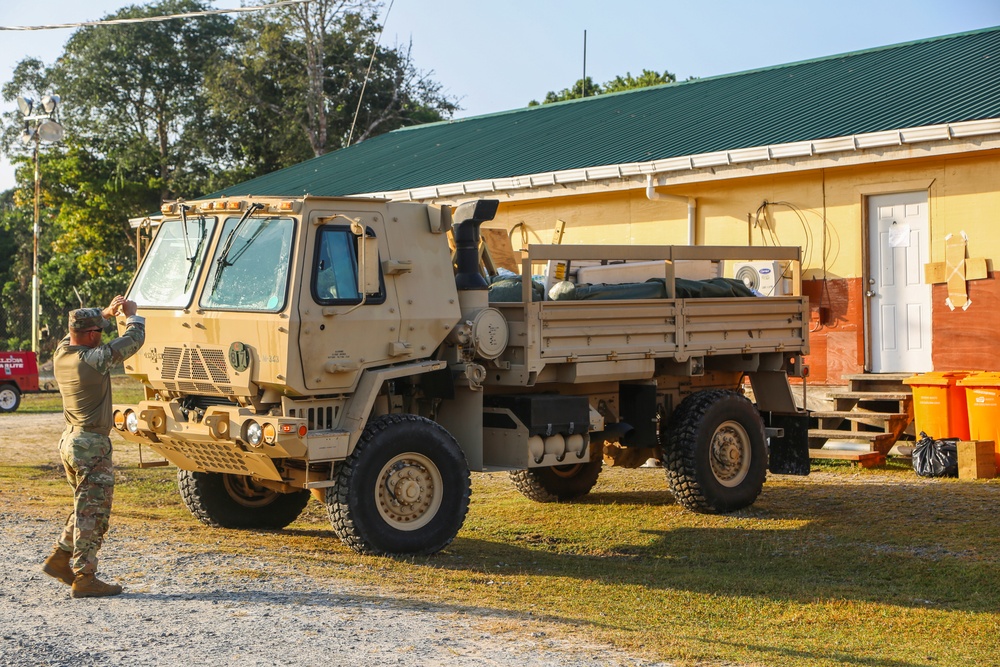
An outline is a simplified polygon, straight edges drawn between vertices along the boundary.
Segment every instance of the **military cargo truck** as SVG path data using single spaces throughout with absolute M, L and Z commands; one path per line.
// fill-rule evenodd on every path
M 645 246 L 530 246 L 523 255 L 513 301 L 495 302 L 482 259 L 480 225 L 495 216 L 497 201 L 479 200 L 453 207 L 348 198 L 246 196 L 164 204 L 162 221 L 128 291 L 146 320 L 146 344 L 124 367 L 146 387 L 139 405 L 115 405 L 115 425 L 123 437 L 163 457 L 152 464 L 175 464 L 182 501 L 202 523 L 223 527 L 280 529 L 295 520 L 313 494 L 325 504 L 334 530 L 343 542 L 361 553 L 430 554 L 450 544 L 465 519 L 470 497 L 470 471 L 508 471 L 518 490 L 536 502 L 568 501 L 590 492 L 604 464 L 638 467 L 652 457 L 663 463 L 671 490 L 682 505 L 701 512 L 728 512 L 751 505 L 761 491 L 767 471 L 808 474 L 807 419 L 795 406 L 788 376 L 803 376 L 802 357 L 808 350 L 808 302 L 798 292 L 799 249 Z M 540 299 L 532 270 L 550 261 L 642 262 L 657 271 L 656 295 L 613 293 L 574 300 Z M 698 290 L 675 274 L 684 262 L 718 262 L 738 259 L 778 260 L 789 278 L 792 295 L 768 298 L 696 297 Z M 745 380 L 751 385 L 756 404 L 744 397 Z

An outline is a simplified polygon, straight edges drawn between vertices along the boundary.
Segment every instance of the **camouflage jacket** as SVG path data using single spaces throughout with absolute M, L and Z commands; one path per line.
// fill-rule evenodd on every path
M 107 435 L 112 425 L 112 399 L 110 372 L 113 366 L 136 353 L 143 343 L 145 336 L 144 318 L 137 316 L 127 318 L 127 328 L 123 335 L 94 348 L 70 344 L 69 334 L 59 343 L 53 358 L 55 376 L 63 399 L 64 417 L 68 425 L 83 427 L 90 431 Z M 112 321 L 105 330 L 109 333 L 115 329 Z

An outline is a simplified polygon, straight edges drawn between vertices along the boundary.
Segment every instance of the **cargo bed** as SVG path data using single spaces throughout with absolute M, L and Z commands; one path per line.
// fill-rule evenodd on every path
M 656 360 L 667 359 L 683 363 L 698 358 L 775 353 L 808 354 L 809 299 L 801 295 L 799 248 L 754 248 L 719 246 L 531 246 L 522 264 L 522 301 L 517 303 L 493 303 L 509 323 L 510 341 L 498 364 L 502 372 L 489 375 L 488 384 L 533 384 L 548 367 L 556 366 L 557 381 L 573 382 L 598 381 L 603 375 L 636 379 L 652 377 Z M 668 295 L 673 294 L 675 261 L 775 260 L 786 263 L 791 296 L 737 298 L 679 298 L 587 301 L 530 301 L 532 266 L 551 260 L 591 260 L 595 259 L 638 261 L 662 260 Z

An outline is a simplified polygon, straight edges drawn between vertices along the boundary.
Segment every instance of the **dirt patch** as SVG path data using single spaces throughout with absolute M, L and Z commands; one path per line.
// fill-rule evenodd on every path
M 113 529 L 100 554 L 111 565 L 104 577 L 126 584 L 125 594 L 107 599 L 71 600 L 65 585 L 40 573 L 41 563 L 56 538 L 67 507 L 34 503 L 26 482 L 0 488 L 0 524 L 4 526 L 5 566 L 0 572 L 0 666 L 81 664 L 120 666 L 175 664 L 305 665 L 323 661 L 316 656 L 333 656 L 337 664 L 363 666 L 430 664 L 446 667 L 544 665 L 553 667 L 670 666 L 637 658 L 611 646 L 564 639 L 559 632 L 524 616 L 469 605 L 439 604 L 401 598 L 376 588 L 308 571 L 252 553 L 190 546 L 171 530 L 141 532 Z M 0 465 L 32 465 L 62 476 L 57 447 L 65 425 L 61 414 L 12 414 L 0 415 Z M 112 433 L 115 466 L 134 466 L 138 461 L 138 447 Z
M 58 444 L 65 425 L 62 413 L 7 413 L 0 415 L 0 464 L 42 464 L 46 463 L 59 464 Z M 128 442 L 112 431 L 111 438 L 114 449 L 114 464 L 119 465 L 136 465 L 139 460 L 138 446 Z M 144 458 L 158 458 L 148 450 L 144 450 Z

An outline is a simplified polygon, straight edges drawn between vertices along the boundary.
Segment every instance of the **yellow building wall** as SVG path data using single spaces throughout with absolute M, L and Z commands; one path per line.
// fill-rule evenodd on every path
M 863 223 L 865 196 L 928 189 L 931 238 L 931 261 L 944 261 L 944 236 L 965 231 L 969 237 L 970 255 L 994 259 L 1000 256 L 1000 152 L 993 151 L 964 156 L 901 161 L 662 187 L 658 192 L 697 198 L 697 245 L 799 245 L 803 250 L 803 274 L 806 279 L 859 278 L 865 275 Z M 491 226 L 510 230 L 516 247 L 523 243 L 551 243 L 557 219 L 565 222 L 563 244 L 685 244 L 687 240 L 687 207 L 682 201 L 648 201 L 644 189 L 504 202 Z
M 865 208 L 867 196 L 924 190 L 929 194 L 930 262 L 944 262 L 945 236 L 964 232 L 969 236 L 968 256 L 1000 261 L 1000 151 L 891 161 L 771 175 L 716 180 L 657 188 L 660 193 L 697 198 L 696 244 L 703 245 L 794 245 L 803 248 L 803 289 L 813 308 L 810 363 L 818 383 L 841 384 L 845 375 L 863 372 L 866 358 L 864 281 L 867 277 Z M 687 206 L 684 201 L 648 200 L 644 188 L 582 195 L 542 197 L 503 202 L 492 226 L 509 230 L 515 250 L 530 244 L 552 242 L 557 220 L 564 222 L 562 244 L 687 244 Z M 983 367 L 982 348 L 1000 346 L 1000 282 L 992 272 L 987 280 L 969 281 L 968 292 L 974 306 L 968 311 L 951 311 L 943 305 L 948 292 L 942 284 L 932 291 L 933 351 L 935 370 L 965 368 L 1000 369 Z

